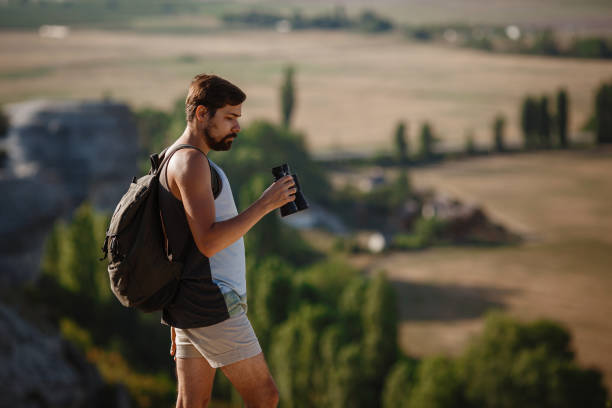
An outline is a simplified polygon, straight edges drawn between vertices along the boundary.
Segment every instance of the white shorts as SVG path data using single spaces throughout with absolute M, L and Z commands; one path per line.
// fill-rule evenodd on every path
M 260 354 L 262 350 L 245 310 L 219 323 L 210 326 L 187 329 L 175 328 L 176 336 L 175 341 L 177 358 L 205 358 L 212 368 L 216 368 L 228 365 Z

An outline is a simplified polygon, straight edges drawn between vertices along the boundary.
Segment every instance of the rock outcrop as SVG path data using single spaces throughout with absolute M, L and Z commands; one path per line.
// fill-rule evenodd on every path
M 10 123 L 7 137 L 0 141 L 4 157 L 0 171 L 0 190 L 3 196 L 0 205 L 0 295 L 37 276 L 45 239 L 53 224 L 59 217 L 68 217 L 75 208 L 85 200 L 89 200 L 96 208 L 112 211 L 133 177 L 137 175 L 138 143 L 135 122 L 127 106 L 110 102 L 66 102 L 33 101 L 8 106 L 6 110 Z M 56 333 L 44 332 L 27 322 L 8 306 L 0 304 L 0 407 L 101 407 L 106 406 L 129 407 L 129 398 L 123 387 L 105 384 L 95 368 L 75 348 Z
M 104 406 L 129 407 L 129 397 L 122 387 L 105 385 L 95 367 L 88 363 L 71 344 L 57 336 L 45 333 L 28 323 L 7 307 L 0 304 L 0 382 L 2 389 L 0 396 L 0 407 L 40 408 L 45 407 L 99 407 Z
M 3 194 L 0 207 L 0 286 L 11 286 L 24 282 L 36 276 L 45 238 L 57 217 L 67 216 L 82 202 L 87 199 L 97 208 L 111 211 L 129 184 L 131 178 L 137 174 L 138 142 L 137 131 L 132 114 L 126 105 L 112 102 L 31 101 L 24 103 L 9 105 L 6 109 L 10 122 L 8 136 L 3 142 L 7 156 L 4 167 L 0 171 L 0 190 Z

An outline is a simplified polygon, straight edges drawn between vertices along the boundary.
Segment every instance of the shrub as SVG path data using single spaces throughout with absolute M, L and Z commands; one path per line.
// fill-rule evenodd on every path
M 498 313 L 493 313 L 487 317 L 483 333 L 472 343 L 460 360 L 462 375 L 466 382 L 466 398 L 471 405 L 496 408 L 525 407 L 603 407 L 607 397 L 601 374 L 595 371 L 580 369 L 574 361 L 574 354 L 570 347 L 570 336 L 567 330 L 556 323 L 544 320 L 523 324 Z

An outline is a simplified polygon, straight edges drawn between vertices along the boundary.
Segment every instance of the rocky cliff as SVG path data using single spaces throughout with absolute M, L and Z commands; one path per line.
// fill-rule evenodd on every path
M 5 109 L 11 123 L 7 137 L 0 141 L 0 148 L 7 153 L 0 169 L 0 296 L 4 301 L 15 288 L 37 276 L 45 239 L 53 224 L 60 217 L 69 217 L 72 211 L 85 200 L 89 200 L 96 208 L 112 211 L 133 177 L 137 174 L 138 146 L 135 122 L 127 106 L 110 102 L 66 102 L 33 101 L 9 106 Z M 30 323 L 8 305 L 0 303 L 0 406 L 33 408 L 52 407 L 130 407 L 129 398 L 123 386 L 105 384 L 95 368 L 71 345 L 51 330 L 44 331 Z
M 10 121 L 8 136 L 3 142 L 8 157 L 0 173 L 0 190 L 3 195 L 0 208 L 0 286 L 11 286 L 24 282 L 36 276 L 45 238 L 53 223 L 59 217 L 69 215 L 73 209 L 87 198 L 97 208 L 111 211 L 129 184 L 132 177 L 137 175 L 138 139 L 134 120 L 128 106 L 113 102 L 31 101 L 7 106 L 6 110 Z

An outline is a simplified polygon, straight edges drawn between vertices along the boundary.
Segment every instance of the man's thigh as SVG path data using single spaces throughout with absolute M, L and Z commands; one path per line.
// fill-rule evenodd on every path
M 178 386 L 178 396 L 177 407 L 186 407 L 195 406 L 202 407 L 204 403 L 210 399 L 216 369 L 211 367 L 208 363 L 205 358 L 177 358 L 176 363 Z
M 278 399 L 278 392 L 262 352 L 255 356 L 220 368 L 240 394 L 247 404 L 250 402 L 265 401 L 272 401 Z

